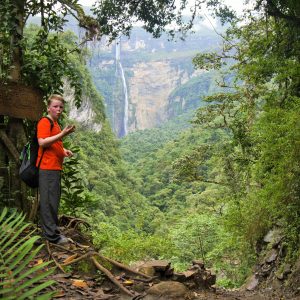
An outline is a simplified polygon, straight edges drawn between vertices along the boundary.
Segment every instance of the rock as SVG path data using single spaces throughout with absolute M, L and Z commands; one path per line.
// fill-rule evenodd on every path
M 164 274 L 166 277 L 170 277 L 173 276 L 174 272 L 174 268 L 170 268 L 166 270 Z
M 259 283 L 259 281 L 257 277 L 255 276 L 257 275 L 254 275 L 250 277 L 247 281 L 245 286 L 246 290 L 252 291 L 256 289 Z
M 264 238 L 263 241 L 266 243 L 271 244 L 272 249 L 273 248 L 277 247 L 280 242 L 281 241 L 283 237 L 282 230 L 278 229 L 272 229 L 274 230 L 270 230 Z
M 185 282 L 186 278 L 184 274 L 182 273 L 174 273 L 172 279 L 172 280 L 180 282 Z
M 259 275 L 264 276 L 262 277 L 266 277 L 271 273 L 272 267 L 272 266 L 268 264 L 266 264 L 262 266 L 260 270 Z
M 201 268 L 203 269 L 204 268 L 204 264 L 202 260 L 193 260 L 192 263 L 193 265 L 197 265 Z
M 216 274 L 213 272 L 211 272 L 207 278 L 207 286 L 213 286 L 216 282 Z
M 287 275 L 291 273 L 292 272 L 291 269 L 291 265 L 289 264 L 285 264 L 283 267 L 283 271 L 281 273 L 277 274 L 276 273 L 276 278 L 280 280 L 283 280 L 287 278 Z
M 142 293 L 146 290 L 145 285 L 144 283 L 138 283 L 134 285 L 133 285 L 132 289 L 137 292 L 140 293 Z
M 139 271 L 145 274 L 153 277 L 154 276 L 158 276 L 161 278 L 167 278 L 172 276 L 174 272 L 174 268 L 170 268 L 171 264 L 170 262 L 163 260 L 154 260 L 152 261 L 148 261 L 138 268 L 138 272 Z
M 285 264 L 283 270 L 284 275 L 290 274 L 292 272 L 291 269 L 291 265 L 289 264 Z
M 152 260 L 154 261 L 149 261 L 144 264 L 143 267 L 145 266 L 148 267 L 152 267 L 157 271 L 165 271 L 170 268 L 170 262 L 163 260 Z
M 138 268 L 138 271 L 149 276 L 153 277 L 155 273 L 155 269 L 151 266 L 142 266 Z
M 196 275 L 198 272 L 197 270 L 189 270 L 184 272 L 183 271 L 183 275 L 187 278 L 185 279 L 188 279 Z
M 275 261 L 278 255 L 278 252 L 274 249 L 273 249 L 268 253 L 267 253 L 266 257 L 265 262 L 270 264 L 271 263 Z
M 280 280 L 284 280 L 284 276 L 283 273 L 279 273 L 281 274 L 275 274 L 276 278 Z
M 184 284 L 178 282 L 172 281 L 166 281 L 155 285 L 150 288 L 147 292 L 147 294 L 144 300 L 158 300 L 156 299 L 165 300 L 181 300 L 185 299 L 188 294 L 188 290 Z
M 215 284 L 216 282 L 216 274 L 211 271 L 212 270 L 206 269 L 201 269 L 198 265 L 195 269 L 195 266 L 192 266 L 189 270 L 179 273 L 174 273 L 172 279 L 172 280 L 184 283 L 184 284 L 190 288 L 208 288 Z

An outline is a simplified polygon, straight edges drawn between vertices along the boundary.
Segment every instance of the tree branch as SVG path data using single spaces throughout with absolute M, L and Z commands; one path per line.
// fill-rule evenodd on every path
M 18 164 L 19 162 L 19 153 L 16 148 L 12 141 L 11 141 L 7 135 L 4 130 L 0 130 L 0 137 L 14 159 Z
M 99 263 L 93 255 L 91 258 L 91 259 L 95 266 L 102 272 L 117 286 L 124 292 L 128 295 L 132 297 L 135 295 L 130 292 L 130 291 L 118 282 L 114 277 L 110 271 L 109 271 L 100 264 Z

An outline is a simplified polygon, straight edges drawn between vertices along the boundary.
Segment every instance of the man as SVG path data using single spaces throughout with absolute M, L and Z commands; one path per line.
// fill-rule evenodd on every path
M 74 125 L 69 125 L 62 130 L 61 129 L 57 121 L 62 114 L 64 107 L 64 100 L 62 96 L 57 94 L 54 94 L 49 97 L 48 101 L 47 110 L 48 114 L 46 118 L 42 118 L 37 125 L 37 135 L 39 146 L 39 151 L 36 165 L 38 166 L 40 161 L 39 180 L 40 202 L 40 209 L 41 225 L 44 237 L 49 241 L 53 243 L 60 244 L 68 243 L 68 239 L 64 236 L 60 234 L 58 227 L 58 210 L 61 192 L 61 174 L 64 157 L 70 157 L 74 154 L 70 150 L 64 149 L 62 139 L 63 138 L 76 130 Z M 47 118 L 53 120 L 53 129 L 50 122 Z

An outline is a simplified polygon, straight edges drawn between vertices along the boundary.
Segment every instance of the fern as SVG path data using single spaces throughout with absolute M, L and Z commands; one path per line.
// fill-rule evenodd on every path
M 37 299 L 42 300 L 49 299 L 53 296 L 53 292 L 42 294 L 42 290 L 56 282 L 52 280 L 45 281 L 45 278 L 53 272 L 53 268 L 46 271 L 42 270 L 52 261 L 40 264 L 28 269 L 28 264 L 34 259 L 43 246 L 43 244 L 33 250 L 34 243 L 40 238 L 37 236 L 32 236 L 32 231 L 26 236 L 21 235 L 29 225 L 24 222 L 25 216 L 15 211 L 10 216 L 7 208 L 4 208 L 0 216 L 0 299 L 16 299 L 20 300 L 25 299 Z

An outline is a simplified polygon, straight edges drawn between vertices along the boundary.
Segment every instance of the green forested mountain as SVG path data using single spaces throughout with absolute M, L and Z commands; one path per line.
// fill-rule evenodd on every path
M 130 135 L 124 139 L 122 150 L 129 163 L 128 167 L 132 175 L 139 180 L 139 190 L 151 204 L 157 207 L 164 213 L 165 219 L 156 230 L 165 234 L 180 251 L 173 256 L 179 265 L 192 253 L 201 257 L 226 275 L 222 284 L 235 284 L 242 281 L 254 262 L 256 245 L 270 229 L 279 226 L 284 232 L 286 247 L 285 262 L 291 262 L 298 256 L 299 246 L 299 221 L 297 217 L 299 210 L 299 115 L 299 58 L 298 43 L 299 31 L 291 31 L 292 25 L 279 21 L 258 19 L 243 27 L 232 27 L 224 40 L 223 52 L 216 54 L 201 53 L 193 60 L 197 67 L 219 69 L 222 62 L 234 58 L 235 62 L 229 69 L 230 74 L 237 74 L 225 84 L 226 92 L 220 92 L 206 98 L 207 105 L 198 109 L 194 121 L 196 127 L 188 129 L 174 139 L 159 147 L 153 147 L 151 152 L 147 151 L 148 135 L 138 135 L 144 155 L 140 154 L 134 158 L 128 155 L 136 146 Z M 165 131 L 154 130 L 151 134 L 157 135 L 158 139 Z M 282 35 L 286 35 L 286 39 L 282 40 Z

